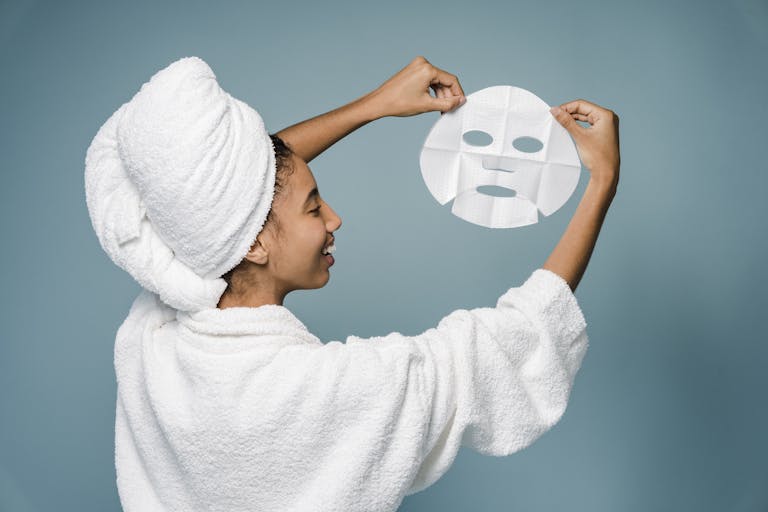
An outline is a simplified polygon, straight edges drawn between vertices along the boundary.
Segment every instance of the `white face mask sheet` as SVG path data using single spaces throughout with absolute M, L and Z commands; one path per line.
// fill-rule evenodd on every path
M 468 94 L 466 103 L 454 111 L 443 114 L 430 130 L 420 155 L 420 165 L 423 178 L 431 194 L 442 205 L 453 199 L 452 213 L 471 223 L 491 228 L 510 228 L 538 223 L 538 210 L 547 216 L 558 210 L 574 192 L 579 180 L 581 165 L 576 148 L 569 134 L 552 115 L 547 104 L 531 92 L 514 86 L 493 86 Z M 473 131 L 485 132 L 492 140 L 485 145 L 469 144 L 464 135 Z M 487 194 L 477 189 L 486 186 L 504 187 L 507 197 Z M 539 147 L 524 147 L 532 141 Z

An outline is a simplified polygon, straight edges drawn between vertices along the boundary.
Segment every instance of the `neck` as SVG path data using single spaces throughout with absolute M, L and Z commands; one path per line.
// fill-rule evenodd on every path
M 216 308 L 222 309 L 234 307 L 258 307 L 264 305 L 282 305 L 286 294 L 275 291 L 253 289 L 242 292 L 234 291 L 228 287 L 222 295 Z

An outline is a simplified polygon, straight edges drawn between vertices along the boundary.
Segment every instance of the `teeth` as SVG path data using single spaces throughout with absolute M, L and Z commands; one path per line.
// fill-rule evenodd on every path
M 335 247 L 335 243 L 325 248 L 322 252 L 322 254 L 329 254 L 335 252 L 336 248 Z

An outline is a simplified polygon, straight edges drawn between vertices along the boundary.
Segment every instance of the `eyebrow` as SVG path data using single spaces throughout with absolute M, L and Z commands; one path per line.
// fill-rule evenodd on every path
M 317 187 L 314 187 L 309 193 L 303 205 L 305 207 L 307 206 L 311 199 L 315 196 L 319 196 L 319 193 Z

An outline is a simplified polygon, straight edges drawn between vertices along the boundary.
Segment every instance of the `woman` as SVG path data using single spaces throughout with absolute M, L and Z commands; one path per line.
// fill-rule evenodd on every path
M 90 147 L 86 161 L 86 195 L 94 228 L 108 255 L 146 288 L 136 299 L 115 340 L 115 367 L 118 384 L 115 444 L 118 491 L 124 510 L 396 511 L 404 496 L 427 488 L 448 470 L 462 444 L 486 455 L 509 455 L 531 444 L 561 418 L 588 343 L 585 320 L 573 294 L 587 264 L 619 179 L 618 118 L 612 111 L 580 99 L 551 110 L 575 140 L 582 163 L 590 170 L 590 181 L 566 231 L 548 259 L 521 286 L 508 289 L 492 307 L 453 311 L 432 328 L 414 337 L 394 332 L 382 337 L 321 343 L 282 303 L 289 291 L 324 287 L 334 258 L 326 254 L 342 221 L 321 196 L 307 163 L 342 137 L 374 119 L 456 109 L 463 103 L 463 91 L 456 77 L 418 57 L 374 91 L 342 107 L 268 136 L 256 112 L 219 89 L 208 65 L 196 58 L 182 59 L 160 72 L 106 122 Z

